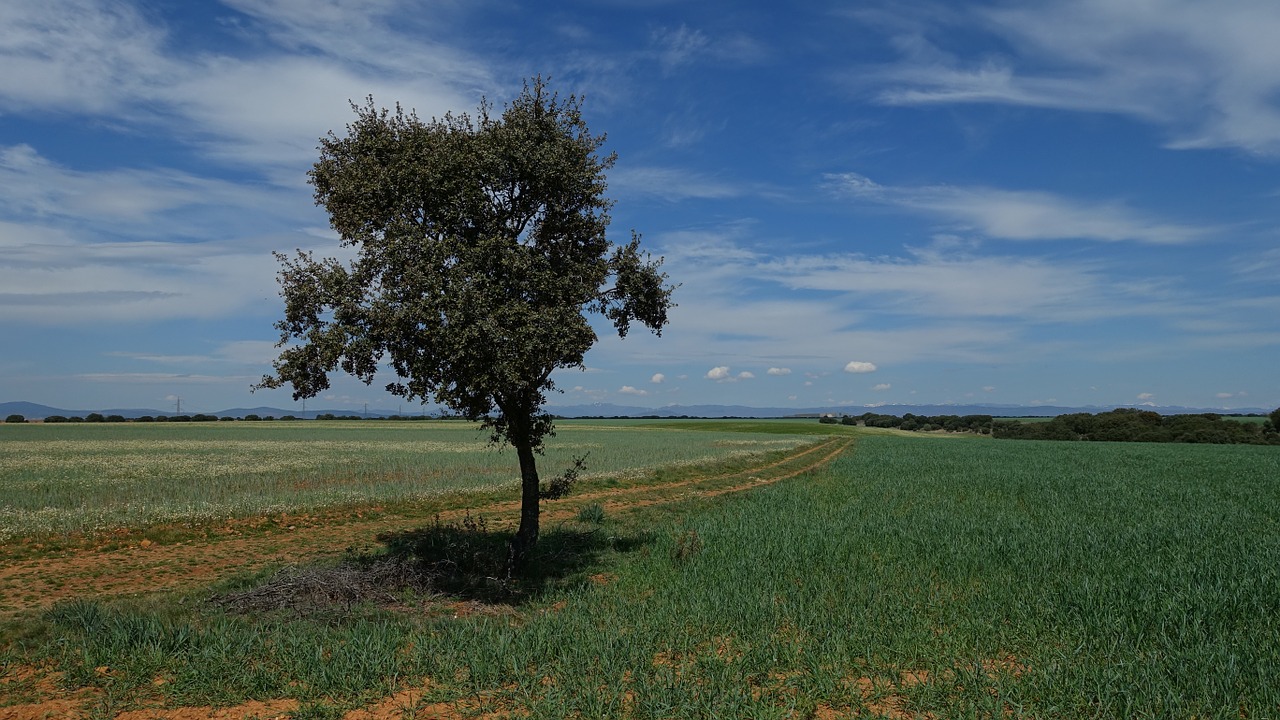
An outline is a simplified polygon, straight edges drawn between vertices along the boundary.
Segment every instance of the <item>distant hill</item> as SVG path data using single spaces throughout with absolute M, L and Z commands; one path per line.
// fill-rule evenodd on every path
M 110 408 L 86 410 L 57 408 L 30 402 L 0 402 L 0 419 L 12 414 L 19 414 L 30 420 L 41 419 L 53 415 L 59 415 L 67 417 L 78 416 L 83 417 L 91 413 L 98 413 L 104 415 L 118 415 L 131 419 L 144 416 L 161 417 L 170 417 L 180 414 L 176 412 L 142 408 Z M 269 416 L 279 417 L 290 415 L 300 418 L 313 419 L 320 414 L 328 414 L 342 416 L 363 415 L 363 411 L 346 409 L 322 409 L 302 411 L 263 406 L 252 408 L 231 408 L 212 412 L 195 409 L 188 410 L 184 408 L 182 415 L 204 414 L 219 417 L 242 418 L 247 415 L 255 414 L 262 417 Z M 368 417 L 385 417 L 397 414 L 393 411 L 370 409 Z
M 1090 406 L 1082 407 L 1003 405 L 915 405 L 831 406 L 800 408 L 755 407 L 734 405 L 672 405 L 656 408 L 599 403 L 590 405 L 548 406 L 547 411 L 557 416 L 569 418 L 592 417 L 691 417 L 724 418 L 730 417 L 777 418 L 825 414 L 846 415 L 861 415 L 868 412 L 900 416 L 909 413 L 928 416 L 949 415 L 990 415 L 1000 417 L 1050 417 L 1068 413 L 1087 412 L 1094 413 L 1112 410 L 1118 406 Z M 149 409 L 116 409 L 72 410 L 52 407 L 29 402 L 0 402 L 0 419 L 11 414 L 19 414 L 29 419 L 41 419 L 50 415 L 83 416 L 95 412 L 105 415 L 120 415 L 126 418 L 145 416 L 172 416 L 179 413 Z M 189 415 L 200 413 L 220 417 L 242 418 L 247 415 L 282 417 L 286 415 L 308 419 L 324 414 L 343 416 L 365 416 L 364 412 L 347 409 L 321 409 L 302 411 L 263 406 L 252 408 L 231 408 L 213 412 L 194 410 L 183 412 Z M 1140 406 L 1164 415 L 1192 414 L 1210 412 L 1225 414 L 1268 414 L 1272 409 L 1254 408 L 1193 408 L 1178 406 Z M 383 409 L 370 409 L 366 417 L 388 417 L 399 413 Z M 420 415 L 423 411 L 419 408 L 403 415 Z M 435 414 L 428 409 L 427 415 Z

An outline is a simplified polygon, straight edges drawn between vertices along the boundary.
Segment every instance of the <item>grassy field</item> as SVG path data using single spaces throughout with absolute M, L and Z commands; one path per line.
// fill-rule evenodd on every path
M 541 583 L 504 601 L 467 590 L 448 598 L 404 592 L 390 605 L 237 613 L 192 596 L 181 607 L 163 598 L 119 603 L 80 601 L 64 604 L 10 632 L 7 656 L 14 669 L 52 662 L 70 687 L 94 687 L 93 703 L 103 717 L 133 707 L 273 702 L 298 718 L 342 717 L 351 707 L 406 711 L 405 717 L 462 717 L 490 712 L 521 717 L 734 718 L 1270 718 L 1280 714 L 1280 453 L 1269 447 L 969 441 L 859 433 L 855 447 L 821 469 L 773 484 L 717 497 L 682 496 L 603 515 L 587 513 L 547 535 Z M 484 548 L 491 533 L 458 527 L 446 533 L 460 548 Z M 392 551 L 348 559 L 346 567 L 367 567 L 395 557 Z M 18 701 L 32 691 L 16 669 L 7 687 Z M 271 576 L 237 580 L 235 588 L 271 587 Z
M 0 542 L 19 537 L 72 533 L 91 533 L 163 522 L 211 522 L 219 519 L 351 505 L 394 502 L 449 493 L 490 491 L 517 485 L 519 474 L 515 453 L 495 448 L 475 425 L 458 422 L 243 422 L 217 423 L 0 425 Z M 794 447 L 814 438 L 791 433 L 683 432 L 679 423 L 647 428 L 643 421 L 585 422 L 563 421 L 539 462 L 543 476 L 552 476 L 571 466 L 574 457 L 587 455 L 586 481 L 632 477 L 659 466 L 687 465 Z M 817 424 L 803 426 L 817 435 Z

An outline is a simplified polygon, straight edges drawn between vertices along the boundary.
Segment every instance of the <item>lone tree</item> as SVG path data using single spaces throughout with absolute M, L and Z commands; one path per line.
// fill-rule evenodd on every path
M 331 225 L 357 254 L 349 264 L 299 251 L 293 258 L 277 253 L 285 311 L 274 375 L 264 377 L 258 387 L 292 386 L 295 400 L 314 396 L 329 387 L 329 374 L 339 368 L 369 384 L 385 363 L 397 374 L 387 391 L 410 400 L 433 400 L 490 429 L 495 440 L 515 447 L 521 471 L 522 503 L 520 526 L 511 546 L 511 565 L 521 564 L 539 537 L 539 499 L 555 496 L 564 487 L 541 488 L 535 458 L 554 425 L 543 407 L 554 370 L 582 366 L 584 355 L 598 338 L 586 315 L 598 312 L 624 337 L 635 321 L 659 334 L 666 322 L 672 290 L 656 261 L 639 249 L 639 236 L 620 246 L 605 238 L 609 221 L 605 174 L 616 158 L 598 153 L 606 137 L 592 135 L 582 117 L 580 98 L 562 99 L 538 76 L 496 117 L 483 101 L 476 117 L 449 114 L 425 123 L 415 113 L 353 104 L 356 117 L 344 138 L 331 133 L 320 141 L 320 158 L 309 174 L 316 201 L 329 212 Z

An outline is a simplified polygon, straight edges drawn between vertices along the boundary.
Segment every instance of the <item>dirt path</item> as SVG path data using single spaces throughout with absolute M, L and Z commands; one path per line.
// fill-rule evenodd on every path
M 166 544 L 143 539 L 122 548 L 73 550 L 54 556 L 0 562 L 0 618 L 47 608 L 59 601 L 79 597 L 138 595 L 157 591 L 197 589 L 229 575 L 284 563 L 294 563 L 340 553 L 348 547 L 373 547 L 379 534 L 426 525 L 438 517 L 447 523 L 466 514 L 483 514 L 492 530 L 514 528 L 519 516 L 519 501 L 504 501 L 469 507 L 423 504 L 392 513 L 377 508 L 367 516 L 359 510 L 343 510 L 341 517 L 309 515 L 281 516 L 268 522 L 260 518 L 229 522 L 207 536 Z M 565 501 L 544 505 L 544 519 L 551 522 L 571 518 L 584 503 L 599 503 L 612 515 L 636 508 L 734 492 L 790 478 L 828 463 L 853 444 L 852 437 L 838 436 L 796 450 L 782 457 L 732 472 L 622 488 L 593 489 L 587 484 Z

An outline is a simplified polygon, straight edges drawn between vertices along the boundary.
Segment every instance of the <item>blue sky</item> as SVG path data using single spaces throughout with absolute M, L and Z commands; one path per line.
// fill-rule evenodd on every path
M 561 371 L 553 404 L 608 402 L 647 406 L 706 403 L 801 407 L 835 404 L 966 403 L 1276 407 L 1280 397 L 1280 43 L 1280 3 L 1261 1 L 828 2 L 684 2 L 652 0 L 529 3 L 374 0 L 5 0 L 0 15 L 0 397 L 72 408 L 144 407 L 210 411 L 236 406 L 298 407 L 286 391 L 248 392 L 270 365 L 280 308 L 272 250 L 336 254 L 337 241 L 304 180 L 320 136 L 350 120 L 349 99 L 406 105 L 429 117 L 515 96 L 523 78 L 543 72 L 558 90 L 586 95 L 586 119 L 620 157 L 609 177 L 615 240 L 637 229 L 680 289 L 664 336 L 602 337 L 583 371 Z M 337 375 L 331 392 L 308 403 L 313 408 L 397 407 L 401 400 Z

